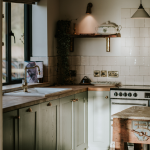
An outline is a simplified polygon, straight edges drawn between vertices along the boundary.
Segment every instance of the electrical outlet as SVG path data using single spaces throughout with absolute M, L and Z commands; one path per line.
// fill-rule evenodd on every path
M 94 73 L 94 77 L 100 77 L 100 71 L 99 70 L 95 70 Z
M 117 71 L 108 71 L 108 77 L 118 78 L 119 76 L 119 72 Z
M 101 77 L 107 77 L 107 71 L 106 70 L 102 70 L 101 73 Z

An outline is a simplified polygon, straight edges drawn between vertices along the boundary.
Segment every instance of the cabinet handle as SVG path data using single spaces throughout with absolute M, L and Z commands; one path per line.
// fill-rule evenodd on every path
M 20 116 L 16 116 L 15 119 L 20 119 Z
M 48 106 L 52 106 L 52 104 L 50 102 L 46 105 Z
M 75 98 L 74 100 L 71 100 L 71 102 L 76 102 Z
M 32 109 L 30 108 L 26 111 L 28 112 L 32 112 Z
M 104 97 L 107 99 L 108 99 L 108 96 Z

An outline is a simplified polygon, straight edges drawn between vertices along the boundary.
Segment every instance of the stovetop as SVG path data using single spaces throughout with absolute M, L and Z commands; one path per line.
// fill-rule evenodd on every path
M 136 91 L 134 90 L 139 91 L 150 91 L 150 85 L 148 86 L 141 86 L 143 85 L 139 86 L 141 85 L 137 86 L 130 86 L 132 85 L 128 86 L 130 85 L 124 85 L 126 86 L 122 86 L 118 88 L 119 87 L 113 88 L 110 89 L 112 90 L 124 90 L 128 91 L 129 89 L 129 91 L 133 90 Z

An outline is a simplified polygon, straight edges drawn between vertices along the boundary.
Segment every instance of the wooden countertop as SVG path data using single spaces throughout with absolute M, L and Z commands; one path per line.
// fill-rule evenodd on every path
M 49 97 L 31 97 L 15 96 L 3 96 L 3 112 L 6 112 L 18 109 L 25 107 L 27 107 L 33 105 L 34 105 L 48 101 L 58 99 L 64 97 L 65 97 L 79 93 L 87 91 L 110 91 L 110 88 L 114 88 L 112 87 L 97 87 L 90 85 L 72 85 L 68 86 L 53 86 L 50 88 L 71 88 L 74 90 L 61 94 L 54 94 Z M 10 89 L 9 89 L 9 91 L 14 91 Z
M 134 119 L 145 120 L 150 120 L 150 107 L 138 106 L 135 106 L 131 107 L 120 112 L 113 115 L 111 116 L 114 118 L 130 119 Z

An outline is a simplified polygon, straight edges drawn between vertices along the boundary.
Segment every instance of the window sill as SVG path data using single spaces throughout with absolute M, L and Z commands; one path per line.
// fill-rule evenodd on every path
M 23 89 L 22 88 L 22 84 L 11 84 L 13 85 L 8 85 L 2 86 L 2 89 L 3 93 L 15 91 Z M 29 83 L 28 86 L 29 88 L 38 87 L 46 87 L 50 86 L 50 83 L 49 82 L 45 82 L 43 83 Z

